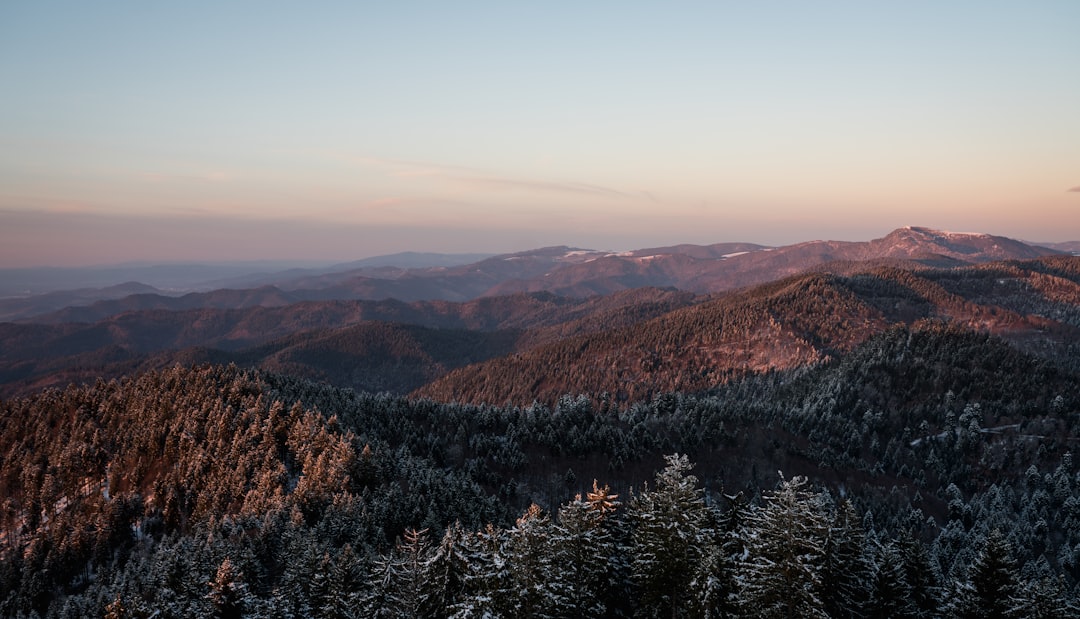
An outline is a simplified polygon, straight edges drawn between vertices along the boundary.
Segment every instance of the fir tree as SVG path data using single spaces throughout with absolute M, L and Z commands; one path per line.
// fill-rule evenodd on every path
M 237 619 L 242 616 L 248 599 L 247 587 L 240 571 L 236 569 L 229 558 L 225 558 L 219 567 L 213 580 L 209 583 L 210 591 L 207 597 L 213 605 L 215 616 L 225 619 Z
M 822 581 L 829 584 L 823 588 L 821 595 L 826 612 L 833 618 L 860 617 L 867 602 L 872 586 L 870 565 L 867 558 L 867 538 L 863 530 L 860 519 L 851 501 L 846 499 L 839 504 L 829 527 L 822 574 Z
M 465 592 L 461 600 L 453 605 L 451 616 L 460 619 L 479 617 L 490 617 L 507 616 L 512 606 L 512 579 L 504 548 L 504 532 L 489 524 L 483 531 L 464 537 L 462 541 L 462 553 L 466 558 L 468 569 L 465 579 Z
M 701 491 L 697 486 L 697 478 L 689 474 L 692 466 L 686 455 L 665 456 L 667 466 L 656 475 L 655 490 L 645 489 L 631 504 L 630 511 L 633 529 L 633 537 L 631 565 L 633 580 L 638 592 L 638 614 L 642 616 L 678 616 L 686 614 L 691 604 L 685 579 L 696 572 L 706 547 L 709 532 L 705 528 L 708 523 L 707 510 Z
M 397 588 L 399 564 L 395 557 L 391 555 L 379 557 L 371 564 L 366 583 L 357 600 L 361 616 L 376 619 L 386 619 L 398 617 L 401 606 L 401 600 L 400 593 Z
M 466 534 L 459 520 L 454 522 L 446 530 L 440 542 L 426 562 L 421 592 L 421 615 L 429 617 L 444 617 L 449 615 L 454 605 L 463 599 L 465 590 L 465 581 L 469 568 L 465 545 Z
M 710 527 L 714 532 L 712 539 L 707 539 L 696 570 L 688 583 L 690 591 L 690 615 L 698 617 L 725 617 L 734 616 L 738 613 L 737 600 L 738 593 L 735 578 L 735 565 L 732 557 L 728 555 L 725 549 L 725 542 L 728 535 L 717 527 Z
M 904 569 L 904 576 L 911 590 L 911 595 L 917 617 L 921 618 L 936 617 L 940 612 L 940 581 L 936 568 L 932 562 L 925 546 L 910 533 L 905 533 L 898 542 L 901 551 Z
M 743 559 L 746 546 L 745 536 L 751 513 L 749 505 L 741 492 L 734 495 L 721 495 L 729 504 L 727 509 L 720 512 L 710 511 L 715 521 L 712 540 L 695 580 L 695 594 L 698 599 L 697 615 L 711 617 L 732 617 L 740 615 L 739 561 Z
M 408 617 L 416 617 L 420 616 L 424 598 L 424 586 L 426 567 L 429 558 L 430 546 L 427 529 L 421 530 L 407 528 L 397 546 L 397 556 L 398 568 L 396 572 L 394 585 L 398 592 L 401 615 Z
M 747 557 L 742 564 L 744 609 L 756 616 L 777 619 L 797 616 L 819 618 L 828 617 L 820 593 L 823 587 L 822 577 L 828 521 L 822 512 L 816 496 L 807 489 L 808 481 L 803 476 L 784 481 L 782 477 L 778 490 L 765 495 L 766 503 L 751 518 L 747 542 Z
M 321 594 L 318 599 L 320 616 L 330 619 L 348 619 L 359 616 L 357 612 L 357 595 L 356 591 L 360 585 L 358 581 L 358 560 L 351 546 L 346 544 L 328 567 L 329 572 L 323 585 L 319 587 Z M 320 570 L 327 569 L 324 563 Z
M 543 617 L 561 616 L 568 612 L 570 605 L 566 582 L 561 577 L 561 567 L 554 564 L 554 547 L 553 526 L 550 518 L 536 504 L 532 504 L 507 533 L 506 546 L 507 558 L 512 582 L 510 614 L 514 616 Z
M 311 530 L 303 527 L 298 511 L 294 510 L 291 523 L 287 523 L 279 561 L 283 567 L 281 577 L 273 596 L 275 605 L 285 616 L 302 617 L 310 616 L 313 611 L 313 586 L 317 583 L 313 575 L 318 571 L 320 561 L 323 556 Z
M 1012 556 L 1011 546 L 999 529 L 994 529 L 988 536 L 981 550 L 969 568 L 967 581 L 960 584 L 953 603 L 953 613 L 961 619 L 1007 619 L 1022 616 L 1023 605 L 1018 574 Z
M 907 580 L 901 551 L 891 543 L 878 544 L 873 563 L 872 595 L 867 606 L 866 618 L 875 619 L 914 619 L 917 615 L 917 609 L 913 601 L 911 588 Z
M 1038 619 L 1066 619 L 1080 616 L 1080 608 L 1071 597 L 1061 578 L 1056 576 L 1045 576 L 1032 583 L 1027 587 L 1025 612 L 1026 616 Z
M 606 610 L 604 599 L 610 586 L 609 577 L 618 558 L 614 539 L 607 527 L 618 503 L 607 487 L 599 489 L 595 480 L 592 492 L 588 494 L 590 500 L 583 500 L 580 494 L 560 509 L 558 526 L 555 535 L 555 565 L 567 590 L 568 604 L 575 616 L 602 616 Z

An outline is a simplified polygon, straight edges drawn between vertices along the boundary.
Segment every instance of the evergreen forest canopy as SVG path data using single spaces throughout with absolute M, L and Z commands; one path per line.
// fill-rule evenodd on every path
M 1073 459 L 1080 437 L 1080 257 L 1056 257 L 958 268 L 902 268 L 894 264 L 846 263 L 712 298 L 656 288 L 574 300 L 542 292 L 463 303 L 333 302 L 258 309 L 130 312 L 91 324 L 1 324 L 0 378 L 27 395 L 0 400 L 0 617 L 579 617 L 1071 617 L 1080 613 L 1080 471 Z M 42 390 L 30 387 L 98 375 L 87 384 Z
M 554 406 L 500 407 L 450 404 L 341 390 L 291 377 L 225 366 L 181 367 L 3 402 L 0 409 L 1 589 L 4 616 L 327 616 L 911 616 L 1075 616 L 1080 572 L 1080 480 L 1072 454 L 1080 429 L 1080 378 L 1075 371 L 1017 350 L 995 336 L 929 323 L 918 329 L 892 328 L 829 363 L 738 379 L 705 395 L 665 394 L 623 408 L 582 397 L 563 397 Z

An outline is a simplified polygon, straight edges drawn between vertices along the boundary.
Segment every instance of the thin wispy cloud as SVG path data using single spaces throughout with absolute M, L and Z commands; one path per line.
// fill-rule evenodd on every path
M 376 208 L 391 207 L 414 204 L 419 202 L 419 200 L 402 197 L 387 197 L 369 201 L 363 206 Z
M 1076 192 L 1080 193 L 1080 186 L 1076 186 L 1068 190 L 1068 192 Z
M 426 178 L 446 181 L 472 188 L 514 190 L 547 193 L 555 193 L 623 198 L 633 197 L 632 195 L 616 189 L 588 183 L 541 180 L 499 175 L 486 170 L 461 166 L 396 160 L 373 157 L 349 157 L 350 161 L 365 166 L 384 170 L 390 175 L 401 178 Z
M 471 167 L 399 160 L 375 157 L 368 157 L 346 156 L 347 161 L 367 167 L 371 167 L 381 169 L 396 177 L 449 177 L 459 175 L 482 175 L 484 171 Z
M 581 183 L 569 183 L 523 180 L 507 178 L 483 177 L 457 177 L 452 180 L 472 186 L 523 190 L 530 191 L 610 196 L 615 197 L 627 197 L 625 193 L 605 187 Z
M 318 212 L 319 217 L 329 221 L 335 221 L 350 225 L 355 224 L 401 225 L 421 220 L 428 221 L 449 215 L 457 218 L 463 213 L 471 213 L 482 207 L 468 202 L 448 199 L 437 196 L 422 195 L 418 196 L 391 195 L 359 200 L 326 208 Z
M 195 173 L 185 174 L 179 173 L 145 172 L 139 173 L 137 176 L 143 180 L 155 183 L 183 181 L 214 182 L 222 182 L 232 180 L 236 177 L 233 173 L 221 171 L 211 171 L 203 173 Z
M 49 216 L 82 213 L 94 213 L 102 210 L 103 204 L 90 201 L 48 196 L 31 196 L 0 194 L 0 214 L 24 214 L 30 212 L 38 212 Z

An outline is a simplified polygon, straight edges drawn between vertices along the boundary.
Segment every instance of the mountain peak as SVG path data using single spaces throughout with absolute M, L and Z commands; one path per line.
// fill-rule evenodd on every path
M 993 260 L 1034 258 L 1056 252 L 1032 246 L 1010 238 L 975 232 L 955 232 L 915 226 L 908 226 L 893 231 L 883 238 L 870 242 L 876 253 L 891 257 L 912 258 L 929 255 L 939 255 L 971 262 L 984 262 Z
M 919 226 L 907 226 L 897 230 L 889 235 L 907 232 L 910 233 L 915 233 L 922 236 L 937 239 L 976 238 L 991 238 L 990 234 L 975 232 L 959 232 L 940 230 Z

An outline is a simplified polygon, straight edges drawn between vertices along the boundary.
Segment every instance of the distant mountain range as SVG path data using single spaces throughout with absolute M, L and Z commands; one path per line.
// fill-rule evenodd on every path
M 212 290 L 222 288 L 241 288 L 256 287 L 287 279 L 317 274 L 393 266 L 397 268 L 419 268 L 467 264 L 487 258 L 493 254 L 446 254 L 423 252 L 404 252 L 395 254 L 372 257 L 345 263 L 306 261 L 257 261 L 213 263 L 128 264 L 81 267 L 37 267 L 0 269 L 0 299 L 29 297 L 58 291 L 104 289 L 104 298 L 115 298 L 107 294 L 109 288 L 130 281 L 137 281 L 170 294 Z
M 1037 245 L 1063 252 L 1070 253 L 1074 255 L 1080 255 L 1080 241 L 1069 241 L 1071 242 L 1049 243 L 1028 243 L 1033 245 Z
M 139 293 L 61 310 L 20 323 L 0 323 L 0 396 L 26 394 L 48 387 L 184 363 L 239 363 L 363 390 L 408 393 L 450 401 L 526 403 L 581 392 L 630 403 L 667 390 L 702 391 L 738 375 L 802 366 L 836 356 L 891 326 L 930 320 L 994 333 L 1047 358 L 1066 357 L 1080 347 L 1080 258 L 1000 237 L 906 228 L 866 243 L 813 242 L 772 249 L 750 244 L 688 245 L 614 253 L 558 247 L 488 258 L 465 265 L 415 268 L 367 267 L 335 273 L 306 274 L 269 286 L 166 297 L 131 283 L 117 291 Z M 83 294 L 78 291 L 50 296 L 54 303 Z
M 471 260 L 476 255 L 401 254 L 320 269 L 300 269 L 241 276 L 220 280 L 230 286 L 178 296 L 132 283 L 123 286 L 0 300 L 0 320 L 50 323 L 93 322 L 129 311 L 160 310 L 178 311 L 201 308 L 240 309 L 255 307 L 279 307 L 304 301 L 397 299 L 405 302 L 440 300 L 462 302 L 483 297 L 547 291 L 562 296 L 585 297 L 644 287 L 672 287 L 699 294 L 719 292 L 771 281 L 831 263 L 876 260 L 886 264 L 948 267 L 1012 259 L 1028 259 L 1065 252 L 992 235 L 941 232 L 924 228 L 901 228 L 880 239 L 864 242 L 816 241 L 781 247 L 766 247 L 749 243 L 725 243 L 706 246 L 680 245 L 615 253 L 564 247 L 553 247 Z

